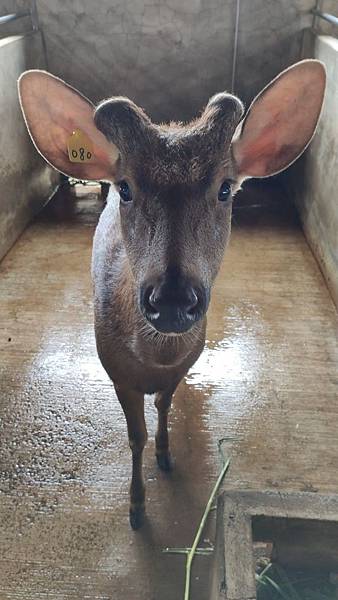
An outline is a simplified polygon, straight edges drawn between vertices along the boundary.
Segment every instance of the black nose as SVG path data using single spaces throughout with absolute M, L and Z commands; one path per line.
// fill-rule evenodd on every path
M 159 331 L 163 333 L 182 333 L 189 330 L 204 314 L 206 309 L 206 294 L 199 288 L 184 280 L 167 276 L 156 284 L 144 286 L 141 292 L 140 303 L 140 307 L 142 312 L 148 321 Z

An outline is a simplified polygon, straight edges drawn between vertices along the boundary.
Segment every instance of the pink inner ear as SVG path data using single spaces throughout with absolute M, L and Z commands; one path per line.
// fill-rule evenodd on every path
M 276 153 L 276 142 L 271 134 L 270 134 L 246 145 L 242 153 L 238 153 L 236 159 L 240 163 L 242 173 L 249 173 L 254 172 L 256 177 L 264 177 L 266 173 L 267 162 L 266 157 L 270 156 L 273 161 Z
M 265 89 L 253 102 L 246 117 L 240 137 L 233 144 L 234 157 L 241 175 L 245 176 L 260 177 L 268 176 L 283 170 L 301 154 L 313 136 L 320 113 L 325 89 L 325 72 L 323 66 L 317 61 L 308 60 L 298 63 L 284 72 Z
M 278 128 L 274 126 L 266 126 L 260 133 L 259 137 L 246 145 L 240 159 L 241 161 L 241 168 L 244 173 L 254 172 L 256 177 L 263 177 L 270 173 L 277 172 L 292 162 L 297 155 L 301 153 L 303 147 L 302 143 L 297 145 L 297 141 L 292 142 L 292 135 L 287 135 L 287 127 L 284 135 L 280 135 Z
M 113 180 L 118 151 L 114 145 L 109 143 L 103 134 L 96 127 L 93 120 L 94 108 L 92 104 L 75 90 L 57 78 L 47 73 L 40 71 L 28 71 L 19 79 L 19 90 L 22 108 L 30 134 L 38 150 L 51 165 L 65 174 L 84 179 L 104 179 Z M 75 129 L 80 129 L 86 133 L 93 145 L 93 160 L 89 163 L 71 163 L 68 156 L 68 140 Z

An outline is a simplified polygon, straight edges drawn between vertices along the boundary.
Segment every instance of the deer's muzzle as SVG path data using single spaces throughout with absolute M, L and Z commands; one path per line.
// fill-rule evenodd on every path
M 163 276 L 148 281 L 142 285 L 140 295 L 139 303 L 141 312 L 147 320 L 157 331 L 167 334 L 179 334 L 188 331 L 198 321 L 203 317 L 207 309 L 209 300 L 209 292 L 202 284 L 198 285 L 190 280 L 190 279 L 179 274 L 178 270 L 172 268 L 167 270 Z

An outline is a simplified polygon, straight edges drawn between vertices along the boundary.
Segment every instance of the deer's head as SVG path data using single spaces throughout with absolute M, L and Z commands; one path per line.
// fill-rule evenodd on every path
M 245 178 L 264 177 L 280 172 L 297 159 L 312 139 L 320 113 L 325 89 L 325 70 L 320 62 L 306 59 L 283 72 L 256 97 L 243 120 L 243 107 L 241 101 L 230 94 L 222 93 L 211 98 L 201 116 L 189 124 L 154 125 L 142 110 L 127 98 L 115 97 L 101 102 L 96 108 L 78 92 L 59 79 L 43 71 L 27 71 L 19 80 L 20 99 L 29 132 L 38 150 L 51 165 L 62 172 L 75 178 L 105 180 L 113 183 L 119 195 L 121 228 L 125 247 L 137 291 L 139 308 L 145 319 L 159 332 L 170 334 L 186 332 L 203 317 L 208 307 L 211 286 L 218 271 L 230 233 L 232 198 Z M 91 142 L 91 155 L 89 162 L 71 162 L 68 151 L 68 143 L 74 129 L 83 132 Z

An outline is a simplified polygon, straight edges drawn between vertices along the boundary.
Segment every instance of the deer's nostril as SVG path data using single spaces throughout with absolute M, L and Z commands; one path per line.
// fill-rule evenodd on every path
M 144 293 L 143 302 L 144 307 L 147 314 L 154 315 L 158 314 L 158 310 L 157 301 L 155 294 L 155 290 L 153 286 L 149 286 Z
M 189 296 L 189 302 L 186 307 L 186 313 L 190 316 L 195 316 L 198 309 L 199 301 L 194 289 L 192 288 L 191 288 Z
M 153 309 L 157 309 L 156 300 L 155 292 L 154 287 L 149 297 L 149 304 Z

